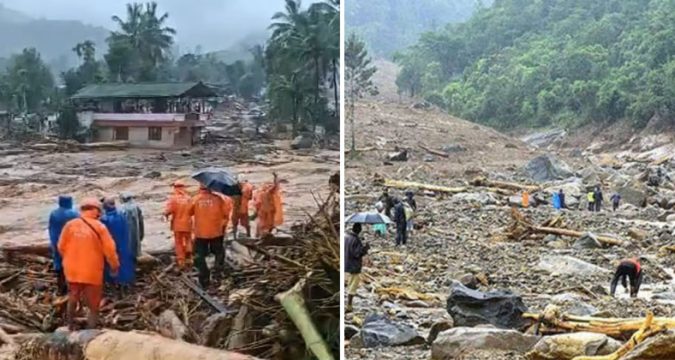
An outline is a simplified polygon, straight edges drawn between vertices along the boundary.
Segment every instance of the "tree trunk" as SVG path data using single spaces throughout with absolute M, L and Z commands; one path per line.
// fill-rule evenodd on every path
M 319 58 L 316 56 L 314 60 L 315 64 L 315 85 L 314 108 L 314 112 L 312 124 L 312 134 L 316 133 L 316 127 L 318 119 L 317 120 L 318 111 L 318 107 L 320 96 L 320 69 Z
M 338 88 L 337 71 L 338 73 L 337 60 L 335 59 L 334 58 L 332 62 L 333 66 L 333 81 L 334 95 L 336 115 L 339 117 L 340 110 L 339 101 Z
M 292 122 L 292 134 L 294 138 L 299 135 L 298 134 L 298 128 L 297 112 L 298 102 L 296 96 L 293 96 L 293 107 L 292 111 L 293 115 Z

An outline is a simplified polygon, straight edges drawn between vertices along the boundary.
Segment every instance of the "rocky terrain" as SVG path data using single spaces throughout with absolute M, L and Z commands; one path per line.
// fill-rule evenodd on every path
M 406 187 L 414 191 L 417 202 L 416 228 L 406 247 L 395 247 L 393 225 L 387 239 L 377 238 L 369 228 L 363 238 L 372 246 L 364 270 L 364 283 L 354 301 L 354 311 L 346 314 L 347 359 L 571 359 L 569 354 L 556 353 L 556 344 L 576 344 L 577 355 L 607 354 L 617 349 L 627 338 L 612 339 L 602 334 L 574 334 L 571 339 L 547 336 L 542 340 L 526 322 L 515 331 L 505 330 L 504 317 L 513 312 L 541 313 L 550 304 L 569 314 L 607 318 L 644 318 L 649 310 L 657 317 L 675 317 L 675 285 L 673 278 L 675 231 L 675 165 L 672 136 L 641 137 L 622 142 L 601 140 L 583 145 L 561 129 L 532 135 L 518 139 L 447 115 L 427 105 L 370 100 L 356 106 L 356 152 L 346 154 L 345 194 L 347 214 L 359 211 L 372 211 L 387 183 L 391 194 L 403 199 Z M 508 311 L 476 321 L 459 311 L 464 285 L 482 291 L 510 291 L 500 295 Z M 609 285 L 615 267 L 622 258 L 643 255 L 644 280 L 638 298 L 632 300 L 619 284 L 616 298 L 609 297 Z M 601 213 L 586 210 L 586 191 L 600 184 L 606 201 Z M 551 206 L 551 193 L 564 188 L 568 209 L 557 211 Z M 531 186 L 529 207 L 523 210 L 520 189 L 504 187 L 502 183 Z M 543 224 L 555 229 L 575 230 L 579 236 L 563 236 L 531 230 Z M 609 198 L 615 191 L 622 195 L 622 206 L 612 213 Z M 450 187 L 449 192 L 424 190 L 425 184 Z M 414 182 L 402 187 L 383 179 Z M 620 243 L 614 246 L 598 240 L 607 237 Z M 347 123 L 345 139 L 350 139 L 351 129 Z M 493 183 L 475 181 L 480 177 Z

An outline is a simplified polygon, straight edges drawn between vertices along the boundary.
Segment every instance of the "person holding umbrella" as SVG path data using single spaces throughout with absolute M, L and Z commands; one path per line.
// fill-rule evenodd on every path
M 206 262 L 206 257 L 212 253 L 215 257 L 214 272 L 219 273 L 224 269 L 225 261 L 224 236 L 229 213 L 226 201 L 220 196 L 214 193 L 204 185 L 201 185 L 198 194 L 192 198 L 189 215 L 193 217 L 195 244 L 195 251 L 196 255 L 194 263 L 198 270 L 198 276 L 200 285 L 204 288 L 209 286 L 211 273 Z

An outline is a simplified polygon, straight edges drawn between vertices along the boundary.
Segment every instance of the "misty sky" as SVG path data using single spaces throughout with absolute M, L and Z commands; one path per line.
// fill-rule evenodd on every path
M 233 44 L 250 34 L 264 31 L 270 23 L 271 16 L 284 8 L 284 0 L 156 0 L 160 13 L 169 12 L 169 24 L 178 31 L 176 38 L 182 50 L 192 49 L 199 44 L 206 51 L 223 49 Z M 111 19 L 112 14 L 124 18 L 126 6 L 129 0 L 0 0 L 5 6 L 25 13 L 33 17 L 66 20 L 79 20 L 89 24 L 103 26 L 114 30 L 115 26 Z M 302 3 L 304 7 L 315 1 L 306 0 Z

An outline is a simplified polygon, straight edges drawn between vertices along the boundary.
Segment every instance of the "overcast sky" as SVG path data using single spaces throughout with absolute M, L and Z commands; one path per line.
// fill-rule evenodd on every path
M 169 12 L 169 25 L 178 30 L 177 41 L 182 47 L 192 48 L 199 44 L 206 50 L 219 50 L 227 47 L 252 33 L 263 31 L 269 26 L 271 15 L 284 9 L 284 0 L 156 0 L 160 13 Z M 111 19 L 112 14 L 124 18 L 126 5 L 130 0 L 0 0 L 7 7 L 21 11 L 31 16 L 65 20 L 79 20 L 89 24 L 103 26 L 114 30 L 115 26 Z M 315 1 L 305 0 L 303 8 Z

